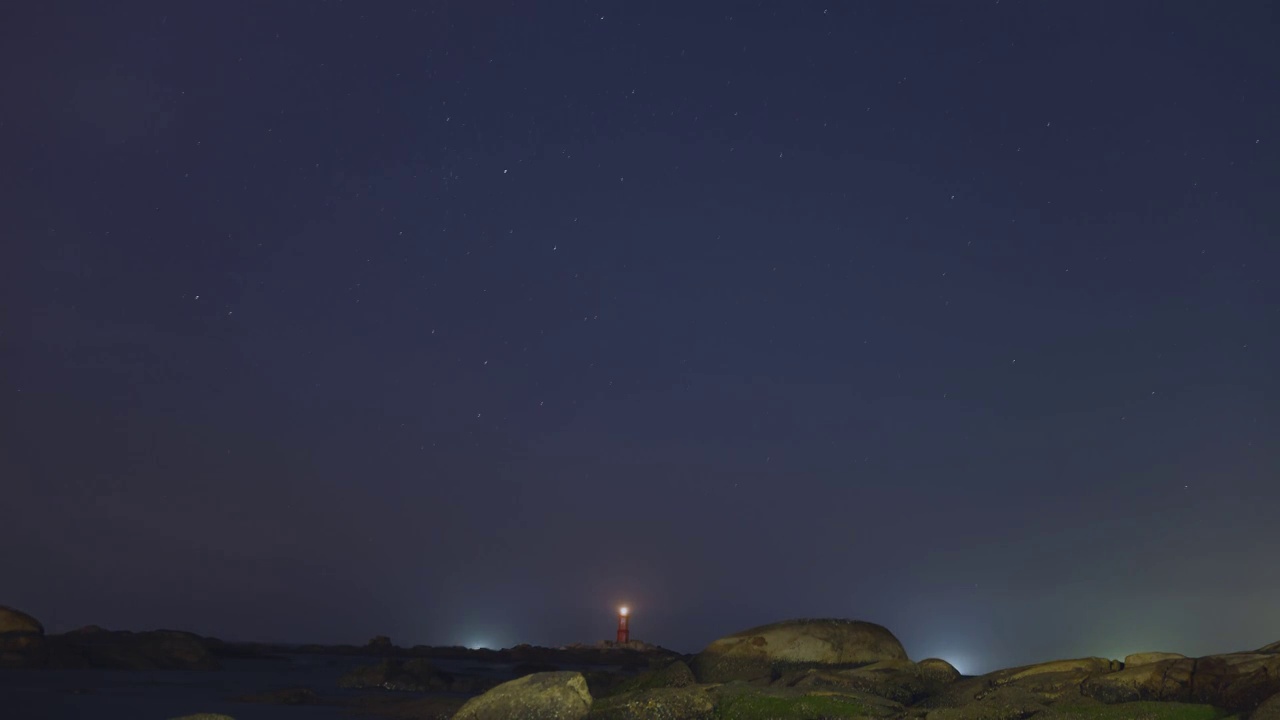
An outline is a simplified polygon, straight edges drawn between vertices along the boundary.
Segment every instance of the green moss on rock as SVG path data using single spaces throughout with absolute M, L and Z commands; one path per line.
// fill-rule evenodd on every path
M 819 718 L 826 720 L 845 719 L 861 719 L 877 717 L 871 708 L 854 698 L 836 694 L 808 694 L 785 696 L 755 693 L 745 693 L 723 699 L 715 706 L 714 720 L 813 720 Z
M 1057 705 L 1035 716 L 1037 720 L 1228 720 L 1232 717 L 1229 712 L 1209 705 L 1168 702 L 1131 702 L 1111 705 L 1076 707 L 1068 705 Z
M 696 682 L 692 672 L 684 662 L 679 660 L 643 673 L 624 682 L 608 692 L 609 696 L 651 689 L 666 688 L 680 688 L 692 685 Z
M 709 720 L 713 718 L 714 702 L 704 687 L 682 687 L 678 688 L 658 688 L 635 691 L 599 700 L 594 703 L 589 716 L 591 720 Z
M 853 718 L 902 718 L 906 709 L 899 703 L 856 690 L 835 689 L 763 687 L 740 682 L 709 687 L 716 709 L 713 717 L 717 720 L 807 720 Z

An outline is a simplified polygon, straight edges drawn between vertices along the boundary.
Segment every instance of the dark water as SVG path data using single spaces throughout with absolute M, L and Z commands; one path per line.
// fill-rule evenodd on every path
M 311 706 L 283 706 L 236 702 L 230 698 L 288 688 L 308 687 L 327 699 L 358 696 L 366 692 L 340 689 L 336 684 L 340 676 L 357 666 L 377 662 L 376 658 L 299 655 L 282 660 L 226 660 L 221 671 L 4 670 L 0 670 L 0 720 L 162 720 L 197 713 L 222 713 L 239 720 L 355 719 L 376 717 L 339 707 Z M 432 664 L 444 671 L 483 675 L 505 680 L 514 676 L 512 664 L 479 664 L 469 661 L 431 660 Z M 613 669 L 576 666 L 568 669 Z M 411 698 L 416 694 L 396 693 L 398 697 Z
M 320 656 L 294 656 L 285 661 L 243 660 L 224 662 L 222 671 L 0 670 L 0 720 L 160 720 L 202 712 L 227 714 L 239 720 L 291 720 L 364 717 L 343 708 L 316 706 L 279 706 L 234 702 L 231 697 L 293 687 L 309 687 L 327 697 L 340 697 L 354 693 L 336 688 L 338 678 L 352 667 L 372 661 L 362 658 L 335 658 Z

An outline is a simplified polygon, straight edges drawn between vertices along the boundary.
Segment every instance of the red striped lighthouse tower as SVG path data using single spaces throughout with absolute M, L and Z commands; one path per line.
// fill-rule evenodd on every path
M 629 607 L 623 606 L 619 608 L 618 616 L 617 639 L 617 643 L 621 644 L 629 642 Z

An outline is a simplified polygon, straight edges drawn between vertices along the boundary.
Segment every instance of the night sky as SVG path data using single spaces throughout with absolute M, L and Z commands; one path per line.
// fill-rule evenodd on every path
M 384 632 L 399 644 L 552 645 L 611 638 L 617 604 L 634 607 L 633 637 L 689 652 L 742 627 L 795 616 L 851 616 L 891 627 L 913 658 L 944 656 L 967 673 L 1050 658 L 1165 650 L 1196 654 L 1252 648 L 1280 639 L 1280 281 L 1280 10 L 1271 2 L 621 2 L 617 1 L 49 3 L 0 10 L 0 602 L 27 610 L 58 631 L 92 623 L 119 629 L 181 628 L 229 639 L 359 643 Z

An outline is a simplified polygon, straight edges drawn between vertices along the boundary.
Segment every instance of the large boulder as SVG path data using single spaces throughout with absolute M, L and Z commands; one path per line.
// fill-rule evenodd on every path
M 753 628 L 716 640 L 694 658 L 691 664 L 693 672 L 702 683 L 717 683 L 738 680 L 774 679 L 788 670 L 819 666 L 859 666 L 885 661 L 907 661 L 908 657 L 900 642 L 887 628 L 870 622 L 834 619 L 804 619 L 786 621 Z
M 1098 657 L 1066 659 L 997 671 L 978 678 L 985 688 L 974 694 L 978 699 L 1000 688 L 1013 687 L 1029 694 L 1042 703 L 1051 704 L 1066 696 L 1073 697 L 1079 696 L 1081 684 L 1091 677 L 1120 670 L 1120 662 Z
M 1164 701 L 1189 702 L 1192 697 L 1192 679 L 1197 661 L 1189 658 L 1175 658 L 1142 664 L 1128 665 L 1122 670 L 1089 678 L 1081 684 L 1081 694 L 1108 704 L 1142 701 Z
M 1150 700 L 1203 703 L 1235 711 L 1251 711 L 1275 693 L 1280 693 L 1280 654 L 1237 653 L 1204 657 L 1164 660 L 1090 678 L 1081 685 L 1081 693 L 1106 703 L 1114 703 Z
M 1038 677 L 1056 677 L 1061 675 L 1086 676 L 1119 670 L 1121 666 L 1115 661 L 1099 657 L 1090 657 L 1064 660 L 1059 660 L 996 671 L 984 677 L 989 678 L 992 685 L 996 686 L 1020 683 Z
M 943 686 L 921 705 L 929 709 L 929 720 L 973 720 L 992 718 L 1025 718 L 1061 701 L 1076 704 L 1083 702 L 1099 703 L 1080 696 L 1080 685 L 1092 676 L 1111 672 L 1119 668 L 1119 662 L 1097 657 L 1054 661 L 1000 670 L 978 677 L 961 678 Z
M 15 633 L 43 635 L 45 631 L 43 625 L 32 616 L 16 609 L 5 606 L 0 606 L 0 635 Z
M 38 667 L 44 665 L 47 652 L 43 625 L 33 617 L 16 609 L 0 606 L 0 668 Z
M 504 683 L 470 700 L 460 708 L 454 716 L 454 720 L 508 720 L 514 718 L 526 720 L 584 720 L 591 710 L 592 700 L 584 676 L 578 672 L 554 672 L 550 673 L 536 673 Z
M 1262 703 L 1250 716 L 1250 720 L 1280 720 L 1280 692 Z
M 1192 680 L 1192 694 L 1196 702 L 1210 704 L 1235 711 L 1252 711 L 1271 696 L 1280 692 L 1280 654 L 1236 653 L 1201 657 L 1196 663 Z
M 927 658 L 916 663 L 922 677 L 927 684 L 935 686 L 945 686 L 958 680 L 962 677 L 960 672 L 946 660 L 935 658 Z
M 1162 652 L 1144 652 L 1127 655 L 1124 660 L 1124 664 L 1125 668 L 1135 667 L 1161 661 L 1182 659 L 1187 656 L 1178 653 Z

